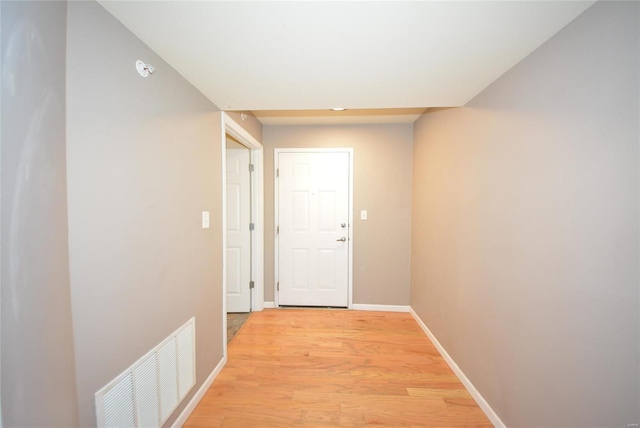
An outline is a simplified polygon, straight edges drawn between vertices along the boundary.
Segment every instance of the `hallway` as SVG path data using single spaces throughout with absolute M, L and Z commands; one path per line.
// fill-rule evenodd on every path
M 487 418 L 495 427 L 626 427 L 640 423 L 640 1 L 366 2 L 279 2 L 0 1 L 2 69 L 1 196 L 1 427 L 183 426 L 212 385 L 189 424 L 205 426 L 487 425 Z M 299 212 L 322 213 L 324 231 L 346 230 L 323 247 L 322 266 L 349 243 L 348 311 L 260 310 L 282 307 L 290 276 L 280 262 L 285 210 L 280 210 L 280 162 L 276 154 L 284 151 L 353 150 L 348 220 L 338 218 L 331 203 L 322 211 L 313 202 L 330 196 L 320 183 L 295 194 Z M 254 212 L 233 225 L 225 153 L 227 133 L 252 150 L 249 171 L 253 170 Z M 247 260 L 245 252 L 229 255 L 228 229 L 244 230 L 253 228 L 251 276 L 238 274 L 233 262 Z M 226 347 L 226 312 L 256 311 Z M 315 258 L 309 247 L 287 247 L 299 278 Z M 248 309 L 228 305 L 235 284 L 251 292 Z M 311 230 L 312 216 L 300 215 L 294 232 Z M 297 177 L 313 176 L 310 167 L 295 165 Z M 458 377 L 483 411 L 483 416 L 457 381 Z M 181 329 L 193 319 L 195 335 Z
M 402 313 L 335 310 L 272 310 L 254 313 L 228 348 L 228 362 L 187 422 L 184 427 L 353 426 L 383 425 L 388 426 L 491 426 L 489 421 L 427 338 L 410 314 Z

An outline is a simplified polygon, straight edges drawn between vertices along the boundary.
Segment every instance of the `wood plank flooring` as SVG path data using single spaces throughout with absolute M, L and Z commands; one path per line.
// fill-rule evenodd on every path
M 300 309 L 272 309 L 253 313 L 228 348 L 228 362 L 184 426 L 188 428 L 201 427 L 326 427 L 342 426 L 437 427 L 488 427 L 492 425 L 422 331 L 410 314 L 403 313 Z

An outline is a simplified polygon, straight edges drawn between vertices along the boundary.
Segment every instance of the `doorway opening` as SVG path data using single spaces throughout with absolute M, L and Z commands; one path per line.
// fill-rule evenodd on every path
M 223 336 L 223 351 L 226 358 L 229 334 L 235 334 L 239 328 L 238 320 L 246 319 L 246 315 L 232 315 L 232 319 L 228 320 L 228 314 L 247 314 L 253 311 L 260 311 L 264 309 L 263 258 L 263 237 L 264 233 L 263 216 L 263 146 L 241 126 L 225 113 L 221 112 L 222 187 L 223 223 Z
M 227 238 L 226 249 L 227 273 L 227 313 L 246 313 L 251 312 L 252 276 L 251 255 L 251 236 L 253 232 L 253 225 L 251 199 L 252 164 L 250 158 L 250 150 L 230 135 L 226 133 L 226 218 L 227 222 L 226 229 Z
M 230 135 L 226 133 L 226 202 L 227 224 L 226 229 L 227 239 L 226 249 L 227 297 L 227 344 L 235 336 L 246 320 L 252 309 L 251 294 L 252 294 L 251 237 L 253 226 L 251 203 L 252 164 L 250 158 L 250 149 L 242 144 Z

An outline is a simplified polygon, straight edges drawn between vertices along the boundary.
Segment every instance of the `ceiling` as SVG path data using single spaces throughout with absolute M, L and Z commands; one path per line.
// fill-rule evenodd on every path
M 264 123 L 330 123 L 413 122 L 425 108 L 462 106 L 592 5 L 594 1 L 351 1 L 244 2 L 240 1 L 119 1 L 101 0 L 103 6 L 221 109 L 251 111 Z M 327 112 L 332 107 L 348 108 L 348 112 Z

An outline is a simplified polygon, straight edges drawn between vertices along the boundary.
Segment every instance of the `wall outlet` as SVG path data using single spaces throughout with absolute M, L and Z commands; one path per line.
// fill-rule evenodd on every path
M 202 214 L 202 228 L 205 229 L 209 228 L 210 226 L 210 213 L 207 211 L 203 211 Z
M 361 210 L 360 215 L 360 219 L 363 220 L 367 220 L 367 215 L 368 217 L 367 210 Z

